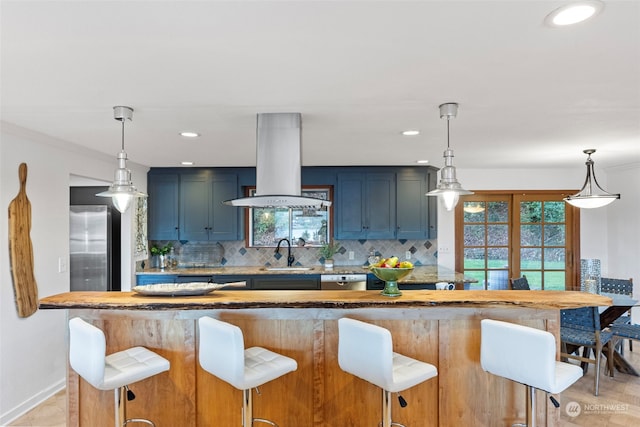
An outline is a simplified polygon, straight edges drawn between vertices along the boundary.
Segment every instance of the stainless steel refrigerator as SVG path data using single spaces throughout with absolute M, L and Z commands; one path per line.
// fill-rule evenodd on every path
M 107 205 L 104 198 L 100 198 L 94 202 L 92 198 L 99 191 L 99 187 L 89 187 L 89 190 L 78 190 L 72 187 L 72 194 L 77 190 L 70 207 L 70 266 L 70 291 L 104 291 L 120 289 L 119 272 L 119 249 L 117 259 L 114 255 L 114 210 L 111 205 Z M 88 204 L 73 204 L 74 200 L 88 201 Z M 119 214 L 116 223 L 119 242 Z M 78 198 L 77 191 L 82 195 Z

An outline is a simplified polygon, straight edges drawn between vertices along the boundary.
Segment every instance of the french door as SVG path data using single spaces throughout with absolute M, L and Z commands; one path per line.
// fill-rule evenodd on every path
M 529 192 L 479 192 L 473 195 L 462 197 L 456 209 L 456 271 L 463 271 L 466 276 L 475 278 L 478 282 L 470 285 L 470 289 L 509 289 L 509 279 L 526 275 L 531 289 L 570 290 L 576 287 L 578 272 L 575 260 L 579 259 L 579 216 L 576 209 L 562 200 L 565 194 L 558 192 L 527 191 Z

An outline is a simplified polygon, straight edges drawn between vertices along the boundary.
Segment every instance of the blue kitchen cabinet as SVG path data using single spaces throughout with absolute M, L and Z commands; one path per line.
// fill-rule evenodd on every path
M 226 289 L 230 290 L 248 290 L 252 288 L 252 278 L 256 276 L 247 275 L 227 274 L 214 274 L 212 277 L 214 283 L 220 284 L 236 282 L 246 282 L 246 287 L 243 288 L 239 287 L 238 288 L 232 287 Z
M 428 231 L 428 239 L 437 239 L 437 225 L 438 197 L 427 197 L 427 203 L 428 221 L 427 225 Z M 435 189 L 438 183 L 438 170 L 430 167 L 427 171 L 427 192 L 431 191 Z
M 148 196 L 148 240 L 179 240 L 179 176 L 177 173 L 163 174 L 149 174 L 147 186 Z
M 177 281 L 178 275 L 166 274 L 136 274 L 136 285 L 144 285 L 164 283 L 176 283 Z
M 239 240 L 239 233 L 238 219 L 242 210 L 236 207 L 223 204 L 224 201 L 238 197 L 238 179 L 236 174 L 226 173 L 215 173 L 212 179 L 212 191 L 209 216 L 209 222 L 210 226 L 209 235 L 210 240 L 218 241 Z
M 396 235 L 397 239 L 424 239 L 428 237 L 428 225 L 429 220 L 428 209 L 428 197 L 425 195 L 428 190 L 428 174 L 426 169 L 409 168 L 404 170 L 400 170 L 396 176 L 397 181 L 396 226 L 397 226 Z
M 252 290 L 320 290 L 320 274 L 305 274 L 301 275 L 291 274 L 278 274 L 274 275 L 252 275 Z
M 223 201 L 237 197 L 237 175 L 229 173 L 219 173 L 209 170 L 194 174 L 182 174 L 180 182 L 180 240 L 197 241 L 204 241 L 213 240 L 217 241 L 232 240 L 238 240 L 238 223 L 239 209 L 222 204 Z
M 335 235 L 337 239 L 392 239 L 396 237 L 396 194 L 395 173 L 384 172 L 376 173 L 355 172 L 357 173 L 339 173 L 337 178 L 336 205 L 336 230 Z

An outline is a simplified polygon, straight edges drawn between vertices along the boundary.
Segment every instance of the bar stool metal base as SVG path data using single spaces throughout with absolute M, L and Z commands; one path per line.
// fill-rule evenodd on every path
M 518 423 L 512 424 L 512 427 L 536 427 L 536 420 L 535 416 L 536 412 L 536 399 L 535 394 L 536 390 L 534 387 L 526 385 L 526 423 Z
M 244 389 L 243 392 L 243 406 L 242 427 L 253 427 L 253 422 L 259 422 L 269 424 L 275 427 L 279 425 L 272 421 L 266 419 L 260 418 L 253 418 L 252 389 Z
M 392 407 L 391 392 L 386 390 L 382 389 L 382 413 L 383 419 L 381 423 L 382 427 L 392 427 L 390 426 L 407 427 L 402 424 L 398 423 L 392 421 Z
M 115 405 L 115 427 L 123 427 L 130 423 L 143 423 L 155 427 L 155 424 L 151 421 L 147 419 L 137 418 L 132 418 L 128 419 L 126 413 L 126 406 L 127 398 L 126 394 L 128 389 L 127 385 L 114 389 Z

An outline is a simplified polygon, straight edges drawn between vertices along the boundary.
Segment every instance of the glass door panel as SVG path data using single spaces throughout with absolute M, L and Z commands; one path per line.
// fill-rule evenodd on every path
M 534 192 L 528 194 L 507 192 L 499 194 L 478 192 L 474 195 L 464 196 L 456 209 L 456 270 L 476 279 L 478 283 L 470 284 L 469 289 L 509 289 L 508 279 L 526 275 L 531 289 L 574 289 L 572 284 L 577 274 L 573 262 L 574 248 L 579 246 L 574 233 L 578 226 L 573 223 L 575 209 L 564 202 L 562 193 Z

